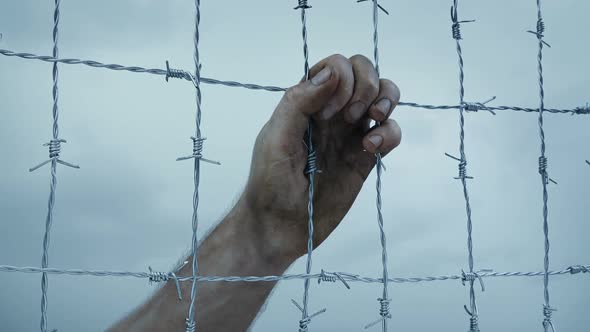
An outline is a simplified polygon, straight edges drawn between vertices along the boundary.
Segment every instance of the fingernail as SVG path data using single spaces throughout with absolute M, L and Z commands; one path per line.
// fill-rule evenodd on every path
M 377 109 L 383 116 L 385 118 L 388 114 L 391 108 L 392 104 L 390 100 L 386 98 L 383 98 L 375 105 Z
M 383 139 L 382 137 L 378 135 L 374 135 L 369 137 L 369 141 L 376 147 L 374 148 L 379 148 L 379 147 L 382 143 Z
M 359 120 L 362 116 L 366 109 L 366 108 L 365 104 L 359 101 L 352 104 L 349 108 L 349 113 L 351 120 L 355 122 Z
M 317 86 L 321 85 L 325 83 L 330 79 L 331 75 L 331 71 L 330 67 L 325 67 L 310 80 L 312 84 Z

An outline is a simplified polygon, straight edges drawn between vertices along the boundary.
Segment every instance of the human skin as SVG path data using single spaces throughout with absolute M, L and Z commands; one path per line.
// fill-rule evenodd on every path
M 307 149 L 303 142 L 309 121 L 313 119 L 313 142 L 318 155 L 317 163 L 322 172 L 315 176 L 313 247 L 317 248 L 336 228 L 349 210 L 375 164 L 377 151 L 384 156 L 398 146 L 401 140 L 401 128 L 390 117 L 400 98 L 400 91 L 392 81 L 379 78 L 371 61 L 360 55 L 347 58 L 341 55 L 332 55 L 310 68 L 310 80 L 303 81 L 287 90 L 269 120 L 261 130 L 255 143 L 247 185 L 235 206 L 198 247 L 199 276 L 258 276 L 283 274 L 293 262 L 307 252 L 308 220 L 308 191 L 309 181 L 304 171 L 307 159 Z M 210 332 L 225 331 L 246 331 L 252 323 L 277 282 L 203 282 L 198 284 L 198 296 L 196 300 L 196 314 L 197 330 Z M 183 331 L 188 310 L 191 288 L 191 282 L 181 282 L 181 290 L 184 300 L 179 303 L 174 282 L 170 281 L 143 304 L 107 331 L 113 332 L 154 331 Z M 180 276 L 193 275 L 189 264 L 176 273 Z M 382 125 L 370 127 L 371 120 L 378 121 Z

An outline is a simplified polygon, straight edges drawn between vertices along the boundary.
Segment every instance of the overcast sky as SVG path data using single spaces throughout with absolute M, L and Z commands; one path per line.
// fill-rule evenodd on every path
M 167 82 L 160 76 L 109 71 L 80 66 L 60 65 L 60 123 L 64 160 L 81 165 L 81 170 L 60 167 L 50 258 L 51 267 L 137 271 L 168 270 L 188 247 L 191 237 L 192 163 L 175 161 L 176 157 L 190 153 L 194 121 L 194 94 L 189 82 Z M 403 144 L 387 160 L 383 183 L 384 211 L 390 276 L 420 276 L 458 273 L 467 267 L 465 207 L 455 161 L 444 157 L 444 153 L 458 154 L 458 111 L 431 111 L 399 107 L 394 115 L 404 130 Z M 499 111 L 497 117 L 485 112 L 467 114 L 466 142 L 473 213 L 475 267 L 501 271 L 541 271 L 543 266 L 542 197 L 537 164 L 540 148 L 536 114 Z M 48 166 L 30 174 L 27 169 L 47 158 L 47 148 L 40 146 L 51 138 L 51 64 L 0 56 L 0 265 L 40 266 L 49 181 Z M 193 2 L 188 0 L 61 1 L 60 56 L 163 69 L 166 59 L 175 67 L 192 69 Z M 202 1 L 202 50 L 203 76 L 281 86 L 293 85 L 303 74 L 299 13 L 293 10 L 297 1 L 209 1 Z M 466 99 L 473 102 L 497 96 L 496 105 L 538 106 L 535 37 L 525 32 L 536 25 L 535 0 L 464 1 L 460 5 L 461 19 L 477 19 L 477 23 L 463 24 Z M 401 87 L 403 101 L 439 104 L 458 104 L 458 61 L 450 29 L 449 0 L 383 0 L 391 15 L 381 17 L 381 72 Z M 206 158 L 222 161 L 222 167 L 203 163 L 201 176 L 200 235 L 217 223 L 227 212 L 245 184 L 253 141 L 279 99 L 281 94 L 205 85 L 203 89 L 203 126 Z M 589 221 L 590 169 L 583 161 L 590 158 L 590 116 L 545 115 L 549 174 L 560 183 L 549 187 L 551 268 L 590 263 Z M 553 46 L 545 51 L 546 107 L 575 108 L 589 102 L 588 81 L 590 70 L 588 37 L 590 2 L 582 0 L 545 1 L 546 40 Z M 49 275 L 49 327 L 65 331 L 101 331 L 152 293 L 155 287 L 144 280 Z M 375 209 L 374 177 L 370 179 L 343 223 L 314 255 L 314 273 L 322 269 L 379 277 L 381 253 Z M 391 284 L 392 331 L 465 331 L 469 319 L 462 307 L 468 302 L 468 289 L 457 280 L 424 284 Z M 371 4 L 351 1 L 314 1 L 308 15 L 310 58 L 315 62 L 333 53 L 372 55 Z M 486 279 L 486 293 L 477 292 L 482 331 L 541 331 L 542 278 Z M 313 331 L 356 331 L 377 318 L 381 285 L 354 283 L 350 291 L 337 284 L 311 284 L 311 309 L 329 309 L 310 324 Z M 1 0 L 0 5 L 0 48 L 50 55 L 53 1 Z M 36 331 L 39 325 L 40 275 L 0 273 L 0 331 Z M 590 324 L 590 275 L 551 277 L 552 305 L 559 309 L 553 318 L 559 331 L 581 331 Z M 301 314 L 289 301 L 302 298 L 303 281 L 281 282 L 252 331 L 296 330 Z M 302 259 L 291 267 L 290 274 L 305 271 Z

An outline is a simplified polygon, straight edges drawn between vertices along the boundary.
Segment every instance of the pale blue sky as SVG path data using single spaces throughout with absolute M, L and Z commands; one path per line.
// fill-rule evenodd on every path
M 63 146 L 62 159 L 82 165 L 80 170 L 60 168 L 50 259 L 52 267 L 139 271 L 168 270 L 187 248 L 191 237 L 192 164 L 173 161 L 191 150 L 195 98 L 189 83 L 178 81 L 166 83 L 163 77 L 61 65 L 60 70 L 60 135 L 69 141 Z M 465 212 L 460 183 L 454 180 L 457 164 L 443 155 L 458 153 L 458 115 L 456 111 L 430 111 L 400 107 L 394 115 L 404 130 L 403 144 L 386 161 L 388 168 L 384 176 L 384 208 L 391 276 L 457 274 L 467 266 Z M 537 171 L 539 140 L 536 114 L 500 112 L 495 117 L 485 112 L 466 115 L 466 141 L 472 202 L 476 267 L 505 271 L 542 271 L 543 253 L 540 180 Z M 29 174 L 28 168 L 48 157 L 44 144 L 51 136 L 51 64 L 0 56 L 0 154 L 0 265 L 40 266 L 49 177 L 48 167 Z M 60 56 L 160 69 L 168 59 L 175 67 L 192 68 L 193 1 L 104 0 L 99 2 L 62 0 Z M 203 76 L 281 86 L 291 85 L 303 75 L 300 24 L 295 1 L 209 1 L 202 1 L 202 53 Z M 538 106 L 535 37 L 524 32 L 536 25 L 535 0 L 463 1 L 460 16 L 478 21 L 463 26 L 467 100 L 478 101 L 497 95 L 496 105 Z M 450 0 L 382 0 L 391 15 L 381 17 L 381 72 L 400 86 L 404 101 L 440 104 L 458 103 L 458 70 L 449 17 Z M 202 165 L 201 235 L 223 217 L 245 184 L 253 141 L 281 94 L 205 85 L 203 89 L 203 127 L 206 157 L 221 161 L 223 166 Z M 551 267 L 558 269 L 590 262 L 589 222 L 590 168 L 583 161 L 590 158 L 590 116 L 546 115 L 547 151 L 550 175 L 560 183 L 550 186 Z M 546 106 L 571 109 L 588 103 L 589 48 L 588 41 L 590 2 L 581 0 L 544 1 L 547 40 L 553 47 L 545 52 Z M 49 276 L 49 327 L 65 331 L 100 331 L 148 296 L 155 287 L 136 279 Z M 468 291 L 458 280 L 425 284 L 391 284 L 393 331 L 467 331 L 468 318 L 462 308 L 468 301 Z M 380 248 L 374 203 L 374 180 L 372 176 L 342 225 L 314 255 L 314 270 L 343 271 L 378 277 L 380 272 Z M 308 19 L 310 56 L 313 63 L 332 53 L 372 55 L 371 5 L 349 1 L 312 0 Z M 486 279 L 487 292 L 477 294 L 483 331 L 541 331 L 542 278 Z M 350 291 L 337 284 L 312 284 L 311 307 L 329 309 L 310 324 L 312 331 L 357 331 L 378 317 L 379 285 L 353 284 Z M 0 0 L 0 48 L 50 55 L 53 1 Z M 39 319 L 40 275 L 0 274 L 0 331 L 36 331 Z M 559 331 L 580 331 L 590 324 L 590 274 L 551 278 L 552 304 L 559 310 L 553 318 Z M 252 331 L 296 330 L 300 314 L 289 299 L 302 297 L 303 281 L 289 281 L 279 285 Z M 298 261 L 289 272 L 304 272 L 304 261 Z

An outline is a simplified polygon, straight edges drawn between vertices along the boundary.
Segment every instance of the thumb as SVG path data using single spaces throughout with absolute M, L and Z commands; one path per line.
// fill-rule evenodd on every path
M 323 109 L 336 91 L 338 85 L 337 72 L 327 65 L 309 80 L 303 81 L 287 90 L 273 114 L 269 123 L 282 133 L 295 136 L 302 136 L 306 130 L 308 125 L 309 117 Z

